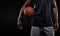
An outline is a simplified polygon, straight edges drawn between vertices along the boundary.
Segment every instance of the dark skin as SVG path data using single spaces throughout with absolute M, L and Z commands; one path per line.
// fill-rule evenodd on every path
M 21 19 L 23 12 L 24 8 L 29 5 L 29 4 L 31 0 L 26 0 L 25 4 L 23 5 L 20 11 L 19 16 L 17 22 L 18 27 L 21 31 L 22 27 L 23 29 Z
M 55 29 L 53 30 L 57 31 L 59 26 L 58 25 L 58 11 L 57 7 L 56 2 L 55 0 L 52 0 L 53 4 L 52 2 L 53 9 L 52 7 L 54 19 L 55 20 L 54 27 Z M 22 8 L 21 8 L 19 16 L 17 22 L 18 27 L 21 31 L 22 27 L 21 18 L 24 8 L 29 4 L 31 0 L 26 0 L 26 1 Z
M 54 0 L 53 1 L 52 5 L 53 3 L 52 7 L 53 6 L 52 10 L 53 8 L 53 14 L 55 22 L 54 24 L 55 28 L 54 30 L 57 31 L 59 26 L 58 23 L 58 9 L 56 3 L 56 1 Z

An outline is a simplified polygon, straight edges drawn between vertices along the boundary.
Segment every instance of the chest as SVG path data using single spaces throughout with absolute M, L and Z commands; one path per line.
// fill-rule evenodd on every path
M 40 5 L 44 5 L 42 4 L 47 5 L 51 4 L 51 0 L 33 0 L 33 3 L 35 7 L 39 6 Z

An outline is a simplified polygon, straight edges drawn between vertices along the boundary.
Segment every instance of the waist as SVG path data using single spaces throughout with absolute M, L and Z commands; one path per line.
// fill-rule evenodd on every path
M 34 24 L 31 26 L 41 27 L 45 27 L 54 26 L 51 24 Z
M 40 19 L 34 18 L 33 22 L 32 23 L 33 27 L 34 26 L 42 27 L 53 26 L 53 25 L 52 21 L 44 19 Z

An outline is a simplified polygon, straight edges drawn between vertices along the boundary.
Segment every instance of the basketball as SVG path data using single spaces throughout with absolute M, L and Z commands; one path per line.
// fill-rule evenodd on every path
M 30 7 L 26 7 L 24 10 L 24 15 L 27 16 L 33 16 L 34 14 L 34 8 Z

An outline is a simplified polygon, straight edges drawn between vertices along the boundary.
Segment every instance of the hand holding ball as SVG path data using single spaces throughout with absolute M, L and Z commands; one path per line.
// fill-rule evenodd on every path
M 26 7 L 24 10 L 24 15 L 27 16 L 33 16 L 34 14 L 34 8 L 30 7 Z

